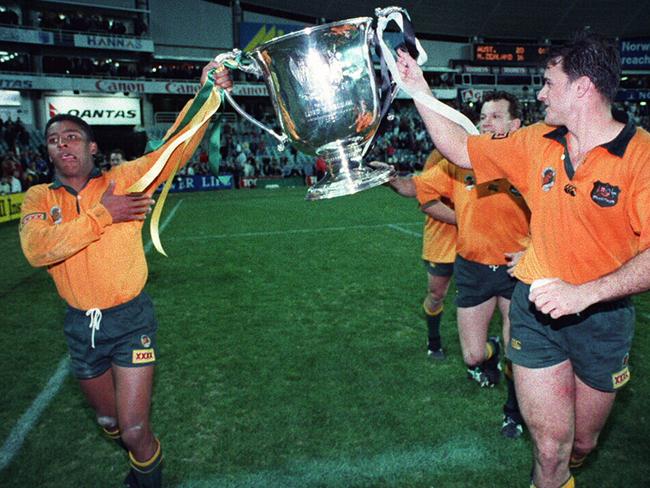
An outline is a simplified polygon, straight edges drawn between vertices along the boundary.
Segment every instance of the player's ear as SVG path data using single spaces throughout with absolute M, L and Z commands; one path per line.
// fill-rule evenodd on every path
M 522 123 L 521 119 L 517 118 L 515 119 L 513 119 L 510 123 L 510 132 L 512 132 L 522 127 Z
M 90 151 L 92 155 L 95 155 L 97 153 L 98 149 L 97 143 L 95 142 L 91 142 L 89 148 L 90 146 Z

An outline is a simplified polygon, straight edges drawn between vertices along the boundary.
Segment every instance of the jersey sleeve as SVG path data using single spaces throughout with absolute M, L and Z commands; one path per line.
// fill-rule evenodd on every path
M 199 125 L 198 129 L 186 142 L 182 143 L 174 150 L 162 171 L 147 189 L 147 193 L 153 193 L 158 186 L 168 178 L 176 166 L 180 162 L 179 169 L 187 163 L 201 141 L 209 125 L 210 119 L 209 114 L 214 112 L 218 108 L 221 99 L 215 89 L 211 93 L 207 100 L 194 116 L 191 122 L 159 148 L 133 161 L 118 166 L 110 171 L 115 173 L 118 189 L 125 190 L 142 177 L 157 161 L 168 148 L 181 136 Z M 170 129 L 166 132 L 165 139 L 174 133 L 192 105 L 193 98 L 185 106 Z
M 56 224 L 48 221 L 47 216 L 48 208 L 46 194 L 48 190 L 47 185 L 39 185 L 28 189 L 21 207 L 21 219 L 19 231 L 21 246 L 25 256 L 30 264 L 35 267 L 48 266 L 62 261 L 82 250 L 95 241 L 99 240 L 106 227 L 112 224 L 112 217 L 106 208 L 99 202 L 72 221 Z
M 423 205 L 433 200 L 438 200 L 443 197 L 451 198 L 453 186 L 453 177 L 449 163 L 445 160 L 441 160 L 438 164 L 417 176 L 413 177 L 416 190 L 416 197 L 419 203 Z
M 471 163 L 478 183 L 481 183 L 506 177 L 519 191 L 526 191 L 528 175 L 526 169 L 529 165 L 531 146 L 531 127 L 518 130 L 511 134 L 501 135 L 484 134 L 479 136 L 468 136 L 468 151 Z
M 642 252 L 650 248 L 650 167 L 646 162 L 642 167 L 637 177 L 637 181 L 635 185 L 636 191 L 632 194 L 629 207 L 630 222 L 633 230 L 639 237 L 639 252 Z

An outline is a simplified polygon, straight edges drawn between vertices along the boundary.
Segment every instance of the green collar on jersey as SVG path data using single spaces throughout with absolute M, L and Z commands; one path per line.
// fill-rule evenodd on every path
M 626 124 L 623 129 L 613 140 L 601 145 L 605 149 L 612 154 L 621 158 L 622 158 L 630 141 L 636 132 L 636 127 L 633 121 L 625 114 L 616 113 L 614 116 L 615 120 Z M 568 133 L 568 129 L 564 126 L 560 126 L 555 129 L 545 134 L 544 137 L 562 143 L 566 148 L 566 134 Z

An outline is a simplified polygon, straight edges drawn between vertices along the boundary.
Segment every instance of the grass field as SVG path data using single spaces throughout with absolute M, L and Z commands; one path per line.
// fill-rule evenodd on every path
M 426 358 L 424 320 L 419 312 L 427 280 L 420 259 L 422 220 L 414 201 L 399 198 L 384 187 L 324 202 L 304 202 L 304 188 L 171 195 L 163 219 L 162 242 L 170 257 L 149 253 L 150 278 L 147 290 L 155 301 L 159 325 L 160 362 L 157 370 L 151 419 L 164 447 L 166 487 L 526 487 L 531 464 L 531 443 L 527 436 L 514 442 L 499 436 L 504 385 L 488 391 L 466 380 L 456 332 L 453 293 L 447 299 L 442 329 L 448 359 L 435 364 Z M 1 487 L 119 487 L 127 469 L 124 453 L 102 437 L 71 375 L 66 374 L 59 390 L 45 388 L 67 354 L 62 329 L 64 306 L 45 270 L 31 269 L 21 255 L 15 223 L 0 225 L 2 265 L 0 325 L 0 439 L 6 464 L 0 471 Z M 650 295 L 637 296 L 637 331 L 631 358 L 632 380 L 620 395 L 596 455 L 577 476 L 578 487 L 650 487 L 650 409 Z M 15 430 L 26 417 L 32 421 L 22 444 L 15 441 Z M 52 399 L 39 413 L 33 406 L 44 390 Z

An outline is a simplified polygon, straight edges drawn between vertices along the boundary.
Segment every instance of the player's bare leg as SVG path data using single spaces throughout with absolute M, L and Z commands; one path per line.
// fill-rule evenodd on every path
M 464 361 L 467 366 L 468 377 L 476 381 L 483 387 L 491 387 L 498 383 L 501 375 L 498 368 L 499 358 L 499 351 L 498 338 L 488 338 L 489 324 L 497 303 L 496 296 L 476 306 L 470 307 L 458 307 L 457 312 L 459 335 Z
M 576 468 L 581 467 L 587 455 L 596 448 L 599 435 L 608 417 L 616 397 L 616 392 L 605 392 L 591 388 L 576 377 L 575 379 L 576 387 L 575 414 L 575 436 L 571 456 L 571 467 Z
M 529 430 L 534 443 L 533 483 L 538 488 L 555 488 L 565 485 L 571 478 L 569 467 L 569 459 L 573 443 L 575 424 L 574 410 L 576 391 L 573 369 L 569 360 L 550 367 L 534 369 L 513 365 L 514 376 L 522 415 Z
M 485 352 L 485 346 L 488 336 L 488 331 L 491 318 L 494 312 L 497 301 L 496 298 L 492 298 L 476 306 L 470 307 L 457 307 L 457 313 L 459 336 L 465 365 L 472 366 L 478 365 L 486 359 Z
M 111 368 L 99 376 L 91 379 L 79 380 L 80 387 L 90 406 L 94 409 L 98 423 L 102 428 L 106 436 L 113 440 L 117 441 L 121 446 L 120 432 L 118 422 L 114 380 Z
M 118 419 L 121 429 L 123 442 L 128 447 L 132 470 L 129 476 L 136 477 L 137 483 L 130 486 L 148 487 L 161 487 L 162 455 L 159 442 L 152 433 L 149 421 L 150 406 L 154 373 L 154 366 L 148 366 L 136 368 L 125 368 L 113 365 L 116 388 Z
M 506 356 L 505 361 L 504 374 L 507 390 L 507 397 L 503 407 L 503 418 L 501 432 L 504 437 L 515 439 L 520 437 L 523 433 L 523 419 L 520 412 L 517 398 L 512 369 L 512 364 Z M 502 332 L 504 351 L 507 351 L 507 346 L 510 341 L 510 329 L 509 310 L 511 300 L 502 297 L 498 297 L 498 305 L 502 318 Z
M 443 310 L 443 303 L 446 296 L 451 278 L 450 276 L 438 276 L 427 272 L 428 280 L 428 288 L 423 307 L 427 321 L 428 335 L 428 354 L 435 359 L 444 359 L 444 353 L 442 347 L 440 332 L 440 326 Z

